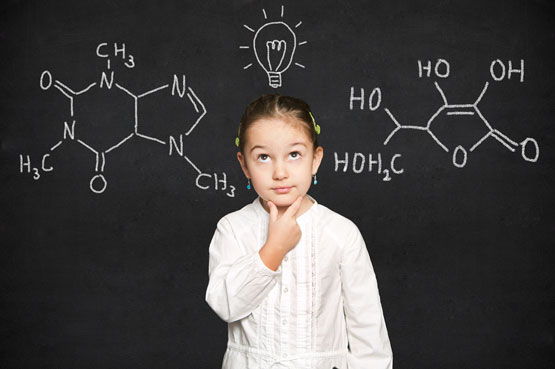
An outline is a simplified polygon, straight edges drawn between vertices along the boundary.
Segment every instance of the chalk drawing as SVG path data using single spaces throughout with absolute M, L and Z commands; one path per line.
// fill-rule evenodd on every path
M 378 152 L 374 157 L 371 153 L 366 156 L 365 154 L 358 152 L 352 153 L 351 166 L 349 166 L 349 153 L 346 151 L 341 159 L 337 152 L 334 152 L 334 172 L 338 172 L 342 166 L 343 167 L 342 171 L 345 172 L 351 171 L 356 174 L 360 174 L 366 171 L 370 173 L 375 173 L 383 176 L 382 181 L 389 181 L 392 179 L 392 175 L 399 175 L 404 173 L 404 169 L 396 166 L 396 160 L 401 158 L 402 154 L 397 154 L 393 155 L 390 161 L 385 164 L 389 164 L 389 168 L 383 168 L 382 154 Z
M 80 144 L 95 155 L 95 173 L 92 177 L 89 184 L 90 190 L 95 193 L 103 193 L 106 189 L 108 183 L 104 175 L 104 171 L 106 163 L 106 155 L 121 147 L 129 140 L 135 138 L 144 139 L 162 145 L 168 145 L 170 156 L 177 154 L 181 157 L 198 173 L 195 183 L 198 188 L 203 190 L 210 189 L 225 191 L 227 196 L 234 197 L 235 187 L 227 184 L 227 177 L 225 173 L 220 173 L 219 178 L 217 173 L 209 174 L 203 173 L 185 154 L 183 144 L 183 135 L 188 136 L 201 121 L 207 112 L 204 104 L 191 87 L 187 83 L 185 75 L 174 74 L 172 82 L 160 86 L 139 94 L 131 92 L 121 84 L 115 81 L 110 57 L 120 61 L 126 68 L 131 69 L 135 67 L 135 60 L 132 54 L 127 54 L 125 43 L 119 44 L 114 42 L 113 47 L 107 43 L 99 43 L 96 49 L 96 56 L 106 60 L 106 70 L 102 71 L 99 82 L 93 82 L 77 92 L 58 80 L 54 79 L 51 72 L 47 70 L 43 71 L 40 77 L 39 84 L 41 89 L 46 91 L 53 87 L 69 99 L 69 119 L 64 122 L 63 133 L 63 138 L 51 147 L 49 153 L 44 154 L 41 159 L 41 164 L 38 168 L 32 165 L 30 155 L 20 154 L 20 173 L 32 174 L 34 180 L 38 180 L 42 173 L 54 171 L 52 165 L 46 164 L 51 152 L 59 149 L 63 143 L 72 140 Z M 126 95 L 131 99 L 134 115 L 129 131 L 119 137 L 112 138 L 109 147 L 100 148 L 87 142 L 87 137 L 79 137 L 79 117 L 75 117 L 74 104 L 78 96 L 92 92 L 95 89 L 104 89 L 115 95 L 117 90 Z M 175 135 L 170 135 L 168 139 L 147 135 L 141 132 L 139 125 L 138 106 L 141 99 L 164 90 L 169 90 L 171 84 L 171 96 L 190 102 L 197 115 L 195 121 L 183 125 L 183 131 Z M 208 185 L 204 179 L 214 177 L 214 185 Z
M 405 125 L 400 123 L 388 108 L 383 109 L 395 126 L 384 142 L 384 146 L 388 144 L 394 135 L 403 129 L 423 131 L 429 134 L 436 143 L 446 152 L 452 151 L 452 162 L 455 167 L 462 168 L 467 164 L 468 152 L 473 152 L 489 137 L 494 138 L 513 153 L 520 146 L 520 154 L 525 161 L 532 162 L 537 162 L 540 150 L 537 141 L 533 138 L 528 137 L 519 142 L 513 140 L 490 124 L 478 107 L 489 86 L 489 82 L 486 81 L 476 100 L 472 103 L 458 104 L 449 103 L 445 94 L 437 81 L 434 81 L 434 86 L 442 98 L 443 104 L 434 112 L 425 125 Z M 485 133 L 479 139 L 468 148 L 458 145 L 453 149 L 448 148 L 433 132 L 431 128 L 433 121 L 442 114 L 449 116 L 477 116 L 484 123 Z M 497 59 L 490 63 L 490 73 L 494 81 L 510 80 L 513 75 L 518 75 L 520 83 L 524 81 L 524 59 L 519 60 L 520 69 L 513 68 L 513 63 L 509 60 L 507 66 L 501 60 Z M 352 85 L 350 89 L 349 106 L 350 110 L 355 109 L 355 102 L 360 102 L 360 110 L 364 109 L 367 101 L 368 110 L 375 111 L 380 107 L 382 100 L 382 93 L 380 87 L 375 87 L 366 101 L 364 87 L 358 93 Z M 418 59 L 418 74 L 419 78 L 429 77 L 448 78 L 450 73 L 450 65 L 446 59 L 438 59 L 433 66 L 431 61 L 424 63 Z
M 268 79 L 269 87 L 277 88 L 282 86 L 282 75 L 293 63 L 294 56 L 298 46 L 306 45 L 307 41 L 304 40 L 297 43 L 297 37 L 293 28 L 297 28 L 303 23 L 300 21 L 292 28 L 287 23 L 282 20 L 266 22 L 256 30 L 246 24 L 242 26 L 253 34 L 252 45 L 240 45 L 239 49 L 252 50 L 257 61 L 260 66 L 265 72 Z M 295 66 L 304 69 L 306 66 L 294 61 Z M 284 18 L 284 7 L 282 4 L 281 9 L 280 18 Z M 264 19 L 268 20 L 266 10 L 262 9 Z M 251 67 L 254 63 L 249 63 L 242 68 L 247 69 Z

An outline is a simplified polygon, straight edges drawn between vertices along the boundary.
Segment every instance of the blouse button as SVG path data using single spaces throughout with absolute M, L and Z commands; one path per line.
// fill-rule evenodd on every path
M 282 324 L 285 325 L 287 324 L 287 320 L 285 319 L 283 319 Z
M 283 293 L 287 293 L 288 292 L 288 288 L 286 286 L 283 291 L 285 292 Z
M 284 259 L 284 261 L 288 261 L 288 256 L 285 256 Z

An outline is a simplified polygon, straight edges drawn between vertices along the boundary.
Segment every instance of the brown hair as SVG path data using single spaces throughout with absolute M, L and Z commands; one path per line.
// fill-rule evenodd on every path
M 249 104 L 246 108 L 241 118 L 239 128 L 239 148 L 242 153 L 246 140 L 246 133 L 249 127 L 256 121 L 263 118 L 270 118 L 282 116 L 287 116 L 295 119 L 303 125 L 313 145 L 314 150 L 318 147 L 317 134 L 311 115 L 310 106 L 304 101 L 300 99 L 288 96 L 283 96 L 279 94 L 264 94 Z

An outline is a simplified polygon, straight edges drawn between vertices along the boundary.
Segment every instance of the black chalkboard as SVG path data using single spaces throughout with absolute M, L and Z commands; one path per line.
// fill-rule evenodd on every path
M 317 183 L 309 192 L 321 203 L 353 220 L 363 233 L 374 265 L 397 368 L 553 368 L 555 362 L 554 283 L 555 194 L 554 149 L 555 7 L 549 1 L 326 1 L 196 1 L 76 2 L 6 1 L 0 7 L 1 57 L 1 268 L 2 368 L 219 368 L 227 339 L 226 326 L 203 301 L 208 279 L 208 245 L 219 218 L 253 200 L 255 193 L 245 188 L 246 182 L 235 159 L 238 120 L 247 103 L 263 93 L 276 92 L 308 100 L 322 132 L 319 138 L 325 152 Z M 265 72 L 255 56 L 253 39 L 267 31 L 272 22 L 279 40 L 294 36 L 294 54 L 286 70 Z

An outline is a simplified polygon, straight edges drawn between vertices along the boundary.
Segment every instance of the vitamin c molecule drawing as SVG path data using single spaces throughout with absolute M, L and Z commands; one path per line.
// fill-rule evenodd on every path
M 184 158 L 197 172 L 196 186 L 204 190 L 211 189 L 226 191 L 227 196 L 234 197 L 235 187 L 227 183 L 226 173 L 205 174 L 184 154 L 183 135 L 188 136 L 208 113 L 203 103 L 187 83 L 185 75 L 179 76 L 174 73 L 172 84 L 168 83 L 139 94 L 130 91 L 115 80 L 111 62 L 118 61 L 130 70 L 136 66 L 133 55 L 127 53 L 125 43 L 117 44 L 99 43 L 96 49 L 96 56 L 105 61 L 106 66 L 97 82 L 93 82 L 83 89 L 76 91 L 53 77 L 51 72 L 45 69 L 40 76 L 40 88 L 45 91 L 55 89 L 69 100 L 69 117 L 63 124 L 63 138 L 53 145 L 47 154 L 42 155 L 40 166 L 32 167 L 30 155 L 20 154 L 20 173 L 29 173 L 37 181 L 43 172 L 51 172 L 54 168 L 50 162 L 50 153 L 58 149 L 66 142 L 70 140 L 78 143 L 95 155 L 95 173 L 89 182 L 90 190 L 95 193 L 102 193 L 106 190 L 108 182 L 104 174 L 107 156 L 113 151 L 122 147 L 128 140 L 137 138 L 163 145 L 168 145 L 170 156 L 176 154 Z M 168 97 L 190 102 L 196 116 L 190 121 L 177 124 L 180 131 L 166 137 L 156 137 L 153 133 L 146 134 L 139 119 L 139 105 L 152 96 L 165 92 Z M 84 109 L 80 110 L 81 114 L 76 114 L 76 108 L 93 101 L 87 95 L 95 93 L 107 97 L 108 101 L 123 101 L 126 108 L 128 113 L 114 118 L 115 111 L 109 119 L 97 119 L 93 121 L 83 113 Z M 107 108 L 100 106 L 99 110 Z
M 434 85 L 441 97 L 443 103 L 432 115 L 424 125 L 402 125 L 388 108 L 383 109 L 395 126 L 382 144 L 387 145 L 394 135 L 404 129 L 408 129 L 423 131 L 429 134 L 436 143 L 446 152 L 452 152 L 452 162 L 455 167 L 462 168 L 467 164 L 468 152 L 472 152 L 490 137 L 495 139 L 513 153 L 520 147 L 520 154 L 525 161 L 536 162 L 539 157 L 539 145 L 534 138 L 528 137 L 519 142 L 513 140 L 490 124 L 478 107 L 488 88 L 490 82 L 486 81 L 481 91 L 475 101 L 471 103 L 455 104 L 449 102 L 438 82 L 434 80 Z M 434 122 L 443 114 L 450 116 L 477 116 L 484 125 L 483 129 L 484 133 L 467 148 L 460 144 L 453 148 L 448 148 L 432 130 Z M 505 64 L 501 60 L 497 59 L 490 63 L 490 74 L 494 81 L 501 81 L 505 79 L 510 79 L 516 75 L 520 82 L 524 82 L 524 59 L 520 60 L 519 70 L 513 67 L 512 60 Z M 438 78 L 448 78 L 450 70 L 450 64 L 444 59 L 438 59 L 433 66 L 431 60 L 423 64 L 421 60 L 418 60 L 419 77 L 429 77 L 433 74 Z M 380 107 L 382 98 L 381 89 L 377 87 L 372 90 L 368 98 L 368 107 L 371 111 L 375 111 Z M 351 85 L 350 96 L 350 110 L 354 110 L 354 101 L 360 102 L 360 110 L 364 109 L 365 102 L 364 89 L 360 88 L 360 93 L 356 97 L 355 88 Z

